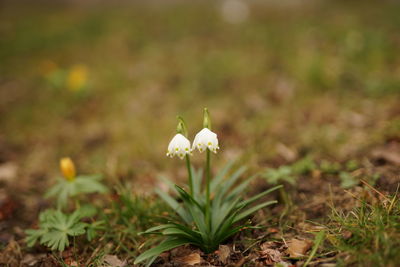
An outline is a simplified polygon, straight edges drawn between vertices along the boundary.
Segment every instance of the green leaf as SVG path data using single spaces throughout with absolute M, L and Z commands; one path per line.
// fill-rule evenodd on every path
M 80 223 L 82 222 L 74 224 L 71 228 L 67 230 L 67 234 L 71 236 L 76 236 L 81 235 L 85 233 L 85 229 L 87 226 L 87 224 L 85 223 Z
M 219 208 L 212 206 L 212 233 L 215 233 L 219 228 L 221 224 L 230 213 L 231 215 L 232 210 L 236 208 L 237 207 L 240 200 L 240 198 L 237 198 L 237 199 L 231 202 L 226 202 Z
M 185 232 L 191 235 L 192 238 L 190 239 L 192 240 L 199 244 L 201 244 L 202 238 L 202 236 L 200 232 L 192 229 L 188 227 L 186 227 L 177 223 L 172 223 L 174 224 L 176 228 L 180 229 Z
M 89 225 L 80 221 L 81 217 L 78 210 L 71 214 L 65 214 L 58 210 L 46 210 L 39 215 L 39 230 L 27 230 L 27 239 L 28 245 L 33 246 L 38 239 L 41 244 L 45 245 L 53 250 L 57 250 L 62 251 L 69 245 L 69 237 L 72 236 L 83 235 L 86 231 L 86 227 Z
M 87 179 L 99 181 L 103 179 L 105 177 L 101 174 L 93 174 L 91 175 L 80 175 L 76 178 Z
M 134 260 L 134 264 L 137 264 L 143 261 L 152 257 L 160 255 L 163 252 L 189 243 L 188 240 L 181 238 L 171 238 L 173 239 L 168 239 L 156 247 L 153 248 L 146 251 L 137 257 L 135 261 Z
M 177 190 L 181 197 L 183 199 L 193 203 L 194 204 L 201 210 L 203 210 L 203 207 L 189 194 L 180 187 L 176 185 L 175 186 L 176 190 Z
M 57 230 L 53 230 L 43 235 L 40 241 L 41 244 L 44 244 L 49 247 L 53 250 L 57 250 L 62 251 L 66 248 L 65 247 L 69 246 L 69 242 L 68 237 L 66 232 L 56 231 Z
M 278 186 L 273 187 L 248 199 L 241 202 L 240 205 L 246 206 L 246 205 L 250 204 L 255 201 L 264 196 L 282 187 L 282 185 L 278 185 Z
M 58 208 L 62 208 L 66 206 L 69 198 L 80 194 L 93 193 L 104 193 L 108 192 L 108 188 L 103 185 L 100 181 L 103 177 L 100 175 L 82 175 L 75 178 L 74 180 L 70 181 L 62 178 L 58 178 L 56 183 L 45 195 L 46 198 L 51 197 L 57 197 L 57 204 Z
M 97 213 L 97 208 L 95 206 L 88 204 L 84 204 L 86 205 L 82 205 L 78 210 L 80 219 L 81 218 L 89 218 L 95 216 Z
M 241 225 L 234 228 L 233 229 L 229 228 L 227 229 L 232 229 L 227 231 L 221 232 L 221 234 L 219 238 L 218 243 L 224 242 L 224 241 L 230 237 L 243 229 L 244 228 L 249 226 L 245 225 Z
M 192 219 L 189 213 L 184 209 L 182 207 L 177 201 L 164 192 L 158 189 L 156 189 L 155 192 L 175 211 L 186 223 L 190 224 L 192 221 Z
M 350 188 L 358 184 L 358 180 L 351 175 L 350 173 L 346 172 L 340 172 L 339 176 L 341 180 L 341 187 L 346 189 L 349 188 Z
M 216 188 L 215 191 L 215 197 L 213 201 L 214 203 L 215 201 L 215 205 L 219 206 L 220 205 L 225 194 L 242 174 L 244 173 L 247 168 L 245 167 L 241 167 L 230 176 L 221 186 Z
M 210 188 L 211 192 L 213 192 L 215 191 L 217 186 L 222 182 L 226 175 L 233 165 L 235 161 L 236 160 L 232 160 L 231 162 L 230 160 L 212 180 L 210 184 Z
M 180 187 L 176 186 L 177 189 L 181 195 L 182 198 L 184 202 L 184 206 L 188 209 L 190 214 L 193 219 L 194 224 L 195 223 L 204 239 L 207 240 L 208 238 L 209 232 L 210 232 L 206 224 L 205 220 L 205 216 L 203 208 L 188 194 L 182 189 Z
M 198 195 L 199 197 L 201 190 L 202 179 L 203 175 L 203 171 L 204 170 L 200 169 L 196 172 L 193 168 L 194 167 L 191 167 L 193 176 L 193 186 L 194 196 L 197 201 L 199 201 Z
M 186 239 L 190 240 L 192 239 L 192 235 L 188 233 L 187 232 L 177 228 L 173 227 L 162 230 L 164 231 L 162 233 L 162 234 L 168 236 L 168 235 L 177 237 L 178 236 L 185 238 L 188 238 Z
M 238 195 L 244 191 L 252 180 L 258 176 L 258 174 L 257 174 L 250 177 L 243 182 L 241 183 L 237 186 L 227 195 L 226 199 L 232 199 L 237 197 L 237 195 Z
M 145 231 L 140 233 L 141 234 L 147 234 L 155 232 L 161 230 L 171 227 L 175 227 L 175 225 L 173 224 L 163 224 L 161 225 L 155 226 L 150 228 Z
M 90 241 L 94 239 L 98 234 L 98 231 L 105 231 L 106 229 L 105 225 L 105 221 L 96 221 L 92 223 L 88 225 L 87 224 L 86 232 L 88 241 Z
M 275 201 L 271 201 L 265 202 L 250 208 L 238 214 L 234 220 L 234 223 L 239 221 L 247 217 L 253 213 L 267 206 L 277 203 L 277 201 L 273 200 Z
M 29 230 L 25 230 L 26 236 L 27 234 L 26 240 L 28 248 L 29 247 L 33 247 L 35 244 L 40 238 L 42 236 L 46 233 L 47 233 L 47 230 L 45 229 L 27 229 Z
M 75 180 L 70 183 L 75 183 L 75 190 L 72 195 L 76 195 L 82 193 L 104 193 L 108 192 L 108 188 L 99 182 L 99 179 L 95 176 L 78 176 Z

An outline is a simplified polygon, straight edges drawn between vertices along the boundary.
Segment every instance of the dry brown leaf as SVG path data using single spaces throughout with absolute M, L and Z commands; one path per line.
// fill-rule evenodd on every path
M 192 266 L 192 265 L 199 264 L 201 262 L 201 258 L 199 253 L 197 252 L 184 256 L 180 257 L 175 259 L 176 262 Z
M 45 257 L 45 255 L 43 254 L 34 255 L 32 254 L 26 254 L 23 258 L 21 262 L 21 264 L 29 266 L 33 266 L 37 263 L 38 263 L 41 258 Z
M 114 267 L 122 267 L 127 265 L 126 261 L 121 261 L 117 256 L 113 255 L 105 255 L 103 259 L 103 266 Z
M 278 143 L 276 146 L 276 150 L 279 155 L 287 161 L 291 162 L 295 160 L 297 157 L 298 156 L 296 151 L 290 148 L 282 143 Z
M 352 237 L 352 232 L 350 231 L 345 231 L 342 233 L 342 237 L 346 240 Z
M 18 168 L 17 164 L 13 162 L 7 162 L 0 165 L 0 181 L 9 182 L 10 182 L 15 179 L 16 175 L 17 177 L 17 172 Z
M 261 251 L 260 252 L 260 259 L 262 259 L 266 265 L 272 265 L 275 263 L 282 262 L 281 253 L 279 250 L 267 248 Z
M 305 240 L 293 239 L 287 242 L 288 248 L 288 250 L 290 257 L 301 257 L 305 255 L 307 251 L 311 248 L 312 244 L 312 241 L 308 240 Z
M 228 257 L 230 256 L 231 250 L 229 246 L 225 245 L 220 245 L 218 251 L 216 252 L 218 255 L 220 261 L 224 264 L 228 263 L 227 262 Z

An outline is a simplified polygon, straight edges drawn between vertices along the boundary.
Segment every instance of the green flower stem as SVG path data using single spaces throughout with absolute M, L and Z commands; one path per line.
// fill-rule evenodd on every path
M 189 180 L 190 195 L 192 196 L 194 195 L 193 186 L 192 170 L 191 168 L 190 159 L 188 154 L 187 153 L 185 157 L 186 159 L 186 164 L 188 172 Z
M 210 209 L 210 200 L 211 202 L 210 195 L 210 182 L 211 178 L 210 161 L 210 157 L 211 153 L 209 149 L 207 147 L 206 156 L 206 207 L 205 212 L 206 222 L 209 227 L 211 226 Z

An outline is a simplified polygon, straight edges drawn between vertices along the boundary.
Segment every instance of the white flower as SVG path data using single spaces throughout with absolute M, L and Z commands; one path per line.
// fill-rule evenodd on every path
M 171 157 L 171 158 L 176 155 L 177 156 L 182 159 L 184 158 L 186 154 L 190 154 L 191 153 L 190 146 L 190 142 L 186 137 L 181 134 L 176 134 L 169 143 L 168 148 L 167 156 Z
M 207 128 L 203 128 L 200 132 L 196 134 L 193 144 L 193 146 L 192 150 L 196 149 L 196 148 L 201 152 L 205 151 L 207 148 L 216 153 L 219 148 L 218 143 L 217 134 L 216 134 Z

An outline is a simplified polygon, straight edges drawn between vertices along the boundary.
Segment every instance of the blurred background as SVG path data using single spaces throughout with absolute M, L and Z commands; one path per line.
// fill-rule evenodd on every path
M 0 8 L 0 183 L 3 198 L 17 198 L 26 210 L 36 207 L 42 196 L 57 175 L 59 157 L 71 156 L 81 173 L 104 173 L 110 186 L 119 180 L 132 182 L 134 190 L 151 190 L 158 173 L 166 173 L 178 179 L 186 174 L 182 162 L 165 156 L 167 146 L 175 131 L 177 114 L 183 116 L 188 124 L 191 139 L 201 128 L 203 107 L 209 107 L 213 122 L 213 130 L 219 134 L 221 151 L 214 158 L 218 167 L 228 159 L 238 157 L 255 169 L 292 162 L 306 155 L 312 155 L 315 159 L 345 160 L 366 155 L 375 147 L 391 143 L 400 139 L 400 6 L 398 1 L 306 1 L 296 0 L 262 1 L 226 0 L 222 1 L 1 1 Z M 22 220 L 34 220 L 34 215 L 20 216 Z M 197 154 L 194 158 L 196 166 L 203 161 Z

